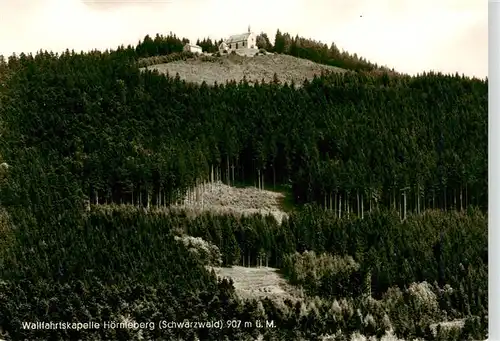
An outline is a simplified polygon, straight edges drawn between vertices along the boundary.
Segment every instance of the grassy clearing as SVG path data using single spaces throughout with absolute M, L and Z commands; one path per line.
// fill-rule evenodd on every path
M 282 300 L 289 299 L 293 301 L 303 298 L 302 291 L 291 285 L 280 275 L 278 269 L 267 267 L 250 267 L 234 266 L 230 268 L 224 267 L 213 267 L 216 274 L 222 278 L 232 278 L 236 291 L 240 297 L 244 299 L 261 298 L 267 297 L 276 300 Z
M 203 81 L 212 86 L 215 82 L 222 84 L 232 80 L 239 82 L 245 78 L 250 84 L 264 80 L 266 82 L 273 82 L 275 72 L 280 81 L 289 83 L 293 81 L 296 85 L 300 86 L 305 79 L 311 80 L 315 75 L 319 75 L 323 72 L 346 72 L 346 70 L 336 67 L 318 64 L 311 61 L 286 55 L 260 55 L 252 57 L 248 57 L 231 55 L 223 55 L 225 56 L 207 58 L 197 57 L 184 60 L 173 61 L 169 63 L 147 66 L 151 70 L 157 70 L 161 73 L 167 73 L 174 76 L 178 73 L 180 77 L 188 82 L 201 84 Z

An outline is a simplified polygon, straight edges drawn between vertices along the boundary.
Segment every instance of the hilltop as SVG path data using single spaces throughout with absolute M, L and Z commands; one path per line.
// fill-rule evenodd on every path
M 250 83 L 260 82 L 263 80 L 266 82 L 273 82 L 275 72 L 280 82 L 294 83 L 299 87 L 305 79 L 311 80 L 315 75 L 318 76 L 326 72 L 345 73 L 347 70 L 338 67 L 320 64 L 312 61 L 283 54 L 270 54 L 260 55 L 251 57 L 236 55 L 223 55 L 219 57 L 213 56 L 201 56 L 159 64 L 149 66 L 145 67 L 150 70 L 156 70 L 164 74 L 174 75 L 179 74 L 180 78 L 188 82 L 201 84 L 203 81 L 212 86 L 215 83 L 222 84 L 232 80 L 239 82 L 245 78 Z

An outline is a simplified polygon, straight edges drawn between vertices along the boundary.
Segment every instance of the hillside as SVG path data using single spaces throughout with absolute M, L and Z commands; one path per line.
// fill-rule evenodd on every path
M 180 78 L 192 83 L 200 83 L 205 82 L 212 86 L 215 82 L 222 84 L 232 80 L 239 82 L 245 77 L 249 83 L 261 82 L 263 79 L 266 83 L 273 82 L 275 72 L 281 82 L 294 83 L 299 87 L 305 79 L 311 80 L 315 75 L 319 76 L 323 72 L 333 72 L 342 73 L 347 71 L 337 67 L 320 64 L 307 60 L 283 54 L 269 54 L 267 55 L 259 55 L 252 57 L 248 57 L 236 55 L 230 55 L 218 57 L 207 57 L 207 56 L 177 61 L 146 67 L 151 70 L 157 70 L 161 73 L 168 74 L 174 76 L 178 73 Z
M 0 339 L 130 340 L 134 339 L 247 340 L 260 332 L 265 340 L 317 340 L 321 334 L 362 334 L 372 339 L 393 331 L 398 338 L 461 341 L 488 337 L 488 278 L 487 81 L 430 73 L 416 77 L 376 74 L 367 63 L 350 61 L 362 68 L 344 67 L 357 72 L 334 72 L 317 77 L 297 90 L 275 84 L 241 84 L 233 82 L 216 87 L 198 85 L 204 67 L 218 68 L 221 80 L 237 79 L 236 72 L 259 60 L 282 69 L 268 70 L 284 81 L 297 70 L 283 61 L 309 62 L 279 55 L 247 59 L 231 56 L 224 59 L 201 57 L 197 60 L 171 52 L 183 44 L 146 41 L 143 50 L 132 48 L 104 52 L 22 55 L 9 59 L 5 86 L 0 87 L 1 161 L 10 165 L 0 179 L 0 321 Z M 119 321 L 149 321 L 158 326 L 163 321 L 273 321 L 278 328 L 220 328 L 66 329 L 50 330 L 22 328 L 22 321 Z M 325 65 L 343 67 L 349 61 L 333 49 L 307 48 L 301 41 L 288 52 Z M 179 64 L 198 77 L 193 82 L 139 68 L 139 58 L 169 59 L 166 69 Z M 270 298 L 294 297 L 294 289 L 314 299 L 282 302 Z M 459 331 L 432 330 L 437 323 L 455 324 L 464 321 Z M 263 210 L 280 213 L 282 221 L 251 214 Z M 262 190 L 235 188 L 221 184 L 254 185 Z M 207 264 L 214 264 L 215 271 L 207 272 Z M 267 192 L 261 189 L 279 190 L 281 194 Z M 91 202 L 86 212 L 83 201 Z M 335 341 L 348 340 L 341 335 Z

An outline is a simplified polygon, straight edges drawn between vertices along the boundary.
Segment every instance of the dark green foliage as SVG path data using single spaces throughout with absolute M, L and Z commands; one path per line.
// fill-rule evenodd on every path
M 259 250 L 272 255 L 269 260 L 269 266 L 282 267 L 287 275 L 294 281 L 307 286 L 313 294 L 341 297 L 354 295 L 353 292 L 336 293 L 340 286 L 358 293 L 367 291 L 363 278 L 370 276 L 370 292 L 376 297 L 380 297 L 391 286 L 408 287 L 411 283 L 426 281 L 430 283 L 439 282 L 439 265 L 433 250 L 437 242 L 443 243 L 443 249 L 440 256 L 445 267 L 443 280 L 456 291 L 442 293 L 443 303 L 454 305 L 452 297 L 462 297 L 476 314 L 481 314 L 481 306 L 486 304 L 487 280 L 487 218 L 477 210 L 472 210 L 467 214 L 429 211 L 422 215 L 412 217 L 402 223 L 394 214 L 379 212 L 368 215 L 363 219 L 343 220 L 336 219 L 323 212 L 305 210 L 294 214 L 281 225 L 271 221 L 264 230 L 258 216 L 253 220 L 244 219 L 244 224 L 248 226 L 242 235 L 240 228 L 233 229 L 241 251 L 247 256 L 242 264 L 255 265 Z M 310 271 L 326 271 L 309 262 L 296 269 L 298 256 L 288 257 L 289 252 L 302 252 L 306 250 L 318 253 L 325 252 L 342 257 L 351 256 L 359 265 L 359 271 L 345 274 L 347 282 L 343 285 L 339 278 L 335 278 L 335 285 L 338 289 L 331 288 L 328 271 L 324 275 L 323 281 L 316 284 L 307 279 L 299 280 L 297 276 L 304 276 Z M 216 222 L 218 218 L 207 215 L 196 219 L 187 232 L 191 235 L 207 239 L 218 233 Z M 467 287 L 470 293 L 463 295 L 457 292 L 461 286 Z M 454 308 L 464 312 L 465 301 Z M 227 218 L 234 221 L 232 226 L 238 226 L 238 218 Z M 232 239 L 227 230 L 223 241 Z M 326 265 L 333 261 L 327 256 Z M 258 233 L 252 234 L 251 231 L 259 229 Z M 211 240 L 220 247 L 217 240 Z M 203 230 L 194 226 L 203 226 Z M 266 244 L 266 240 L 274 242 Z M 250 258 L 250 264 L 245 260 Z M 347 265 L 340 267 L 346 269 Z
M 283 33 L 278 29 L 276 33 L 274 46 L 270 43 L 266 33 L 261 33 L 257 38 L 257 46 L 266 50 L 310 60 L 317 63 L 333 66 L 356 71 L 391 71 L 386 67 L 380 67 L 376 64 L 371 63 L 355 53 L 351 55 L 346 51 L 341 52 L 333 42 L 329 48 L 326 44 L 313 40 L 298 36 L 292 37 L 287 33 Z
M 256 264 L 258 251 L 275 249 L 273 256 L 286 259 L 282 269 L 293 281 L 325 299 L 324 303 L 318 302 L 316 308 L 308 305 L 305 316 L 299 308 L 294 315 L 282 312 L 270 302 L 262 302 L 265 314 L 280 326 L 293 325 L 303 333 L 333 333 L 339 328 L 346 332 L 361 331 L 367 335 L 383 334 L 384 316 L 386 311 L 396 333 L 405 337 L 425 333 L 427 325 L 443 318 L 444 311 L 452 319 L 467 317 L 466 305 L 484 317 L 488 307 L 468 298 L 461 290 L 430 288 L 436 298 L 430 301 L 438 310 L 419 306 L 419 300 L 407 292 L 392 288 L 383 295 L 381 304 L 364 299 L 367 290 L 362 278 L 356 279 L 351 275 L 361 269 L 375 269 L 381 258 L 388 266 L 378 269 L 390 274 L 397 269 L 405 254 L 417 253 L 422 248 L 432 255 L 432 234 L 400 239 L 398 231 L 421 233 L 416 227 L 419 218 L 412 218 L 403 229 L 399 226 L 380 232 L 385 236 L 371 246 L 370 255 L 357 265 L 353 263 L 352 271 L 339 259 L 333 260 L 337 266 L 331 267 L 332 257 L 326 256 L 322 261 L 310 252 L 300 268 L 297 257 L 285 256 L 298 248 L 299 231 L 293 228 L 290 237 L 278 238 L 284 226 L 258 216 L 244 218 L 204 215 L 191 219 L 182 213 L 174 214 L 128 207 L 104 207 L 97 207 L 83 218 L 61 220 L 60 227 L 39 224 L 33 232 L 22 225 L 15 231 L 16 241 L 2 253 L 3 284 L 0 303 L 2 326 L 13 338 L 46 335 L 41 332 L 19 331 L 19 321 L 53 320 L 72 321 L 91 321 L 118 320 L 125 315 L 138 322 L 158 321 L 167 315 L 174 321 L 208 319 L 238 319 L 246 321 L 260 317 L 259 309 L 236 302 L 231 283 L 217 284 L 214 275 L 206 272 L 201 261 L 173 239 L 173 235 L 184 231 L 197 236 L 202 230 L 204 238 L 218 244 L 226 258 L 234 252 L 234 247 L 224 248 L 225 242 L 235 237 L 235 245 L 251 264 Z M 485 232 L 476 235 L 476 242 L 464 242 L 456 231 L 465 231 L 464 236 L 474 235 L 477 228 L 484 225 L 485 218 L 479 211 L 467 216 L 430 213 L 426 214 L 430 227 L 434 219 L 449 221 L 444 231 L 450 247 L 444 254 L 448 266 L 445 280 L 456 289 L 470 283 L 465 276 L 454 275 L 453 250 L 459 244 L 468 245 L 462 253 L 477 261 L 468 269 L 476 269 L 472 290 L 487 293 L 487 268 L 476 254 L 486 242 Z M 355 297 L 350 309 L 363 311 L 363 321 L 346 311 L 336 323 L 324 323 L 338 313 L 330 312 L 332 298 Z M 116 332 L 109 331 L 84 331 L 74 334 L 65 332 L 57 337 L 106 338 L 127 339 L 131 334 L 108 334 Z M 335 221 L 320 211 L 311 216 L 311 212 L 303 211 L 295 214 L 290 220 L 304 221 Z M 406 282 L 399 282 L 394 274 L 384 276 L 395 280 L 387 284 L 409 287 L 412 281 L 432 280 L 432 273 L 423 279 L 402 274 Z M 346 253 L 333 252 L 341 256 L 349 254 L 350 246 L 338 247 L 343 241 L 330 234 L 325 243 Z M 360 240 L 371 236 L 358 226 L 356 234 L 348 230 L 344 240 L 361 246 L 352 236 Z M 412 264 L 414 274 L 420 268 L 432 268 L 432 258 L 416 257 Z M 472 319 L 466 335 L 484 335 L 484 324 Z M 236 336 L 230 333 L 255 333 L 255 328 L 244 331 L 225 330 L 206 337 L 211 340 L 218 335 Z M 387 247 L 394 247 L 400 251 L 391 261 L 383 258 Z M 313 243 L 321 248 L 312 235 L 304 240 L 306 248 Z M 156 337 L 166 336 L 157 330 L 144 334 Z M 372 282 L 373 294 L 377 295 L 382 289 Z M 57 310 L 50 310 L 51 299 L 57 301 Z M 338 230 L 343 231 L 346 222 L 339 221 Z M 384 214 L 378 213 L 364 219 L 372 220 Z M 279 335 L 286 338 L 288 331 L 284 328 Z M 182 304 L 182 317 L 175 307 Z M 481 300 L 486 304 L 487 296 L 480 294 Z M 328 246 L 322 246 L 327 251 L 332 252 Z M 14 308 L 23 301 L 22 308 Z M 414 323 L 417 315 L 419 324 Z M 246 234 L 239 234 L 242 228 Z
M 2 250 L 2 280 L 0 290 L 0 327 L 11 339 L 36 338 L 73 339 L 110 339 L 129 340 L 138 332 L 125 329 L 63 330 L 30 330 L 21 328 L 23 322 L 49 321 L 78 322 L 89 322 L 120 321 L 125 316 L 136 322 L 155 322 L 155 330 L 143 329 L 143 337 L 150 338 L 194 335 L 199 332 L 192 329 L 159 330 L 158 325 L 162 320 L 181 322 L 186 319 L 193 321 L 209 321 L 239 319 L 245 318 L 239 311 L 241 303 L 235 299 L 232 284 L 226 281 L 217 281 L 214 274 L 208 273 L 199 260 L 187 251 L 181 244 L 174 241 L 173 235 L 178 218 L 169 219 L 165 214 L 156 216 L 128 209 L 100 209 L 81 219 L 81 226 L 72 226 L 69 219 L 63 220 L 59 227 L 39 224 L 34 232 L 22 225 L 15 232 L 17 238 L 8 250 Z M 240 330 L 223 328 L 198 331 L 210 339 L 220 339 L 224 334 L 235 340 Z M 247 318 L 253 320 L 254 311 Z
M 145 67 L 159 64 L 168 63 L 181 60 L 185 60 L 196 57 L 193 53 L 188 51 L 184 52 L 174 52 L 170 54 L 166 55 L 156 56 L 151 57 L 141 58 L 137 61 L 137 67 Z
M 392 207 L 403 218 L 430 208 L 462 210 L 471 205 L 487 209 L 486 149 L 487 85 L 484 81 L 432 74 L 415 77 L 389 77 L 366 74 L 336 74 L 317 78 L 299 90 L 272 84 L 249 85 L 232 83 L 212 88 L 187 84 L 177 78 L 168 78 L 149 71 L 141 73 L 127 54 L 118 52 L 75 55 L 68 53 L 57 58 L 47 53 L 21 57 L 11 63 L 18 69 L 8 82 L 2 114 L 6 131 L 4 141 L 9 147 L 1 155 L 9 162 L 17 158 L 13 151 L 35 148 L 48 152 L 61 164 L 60 169 L 78 180 L 86 196 L 94 202 L 169 204 L 176 200 L 179 193 L 208 178 L 212 167 L 224 182 L 245 181 L 290 184 L 296 202 L 316 202 L 342 216 L 353 213 L 360 217 L 377 207 Z
M 141 40 L 138 44 L 135 49 L 135 58 L 141 58 L 157 56 L 166 55 L 173 53 L 178 53 L 183 51 L 184 44 L 188 42 L 187 38 L 180 39 L 174 34 L 170 33 L 167 37 L 159 34 L 157 34 L 153 40 L 148 34 L 142 41 Z M 127 50 L 133 50 L 130 46 Z
M 213 41 L 209 38 L 204 38 L 202 41 L 198 40 L 195 44 L 201 47 L 202 47 L 203 52 L 212 53 L 218 52 L 219 50 L 219 46 L 222 42 L 222 40 L 217 41 Z
M 147 339 L 171 339 L 175 337 L 204 336 L 210 339 L 219 339 L 225 335 L 232 339 L 241 332 L 236 329 L 209 329 L 199 330 L 187 328 L 167 329 L 159 329 L 161 321 L 172 321 L 181 322 L 185 320 L 211 321 L 220 320 L 225 321 L 242 317 L 228 309 L 232 305 L 240 305 L 232 296 L 231 289 L 223 282 L 207 282 L 208 286 L 195 296 L 192 291 L 182 290 L 182 285 L 159 283 L 153 286 L 144 284 L 122 283 L 118 286 L 110 286 L 97 281 L 88 286 L 79 281 L 75 281 L 65 284 L 60 284 L 39 280 L 33 283 L 28 281 L 2 283 L 0 299 L 2 329 L 14 340 L 29 338 L 62 340 L 67 339 L 100 340 L 126 340 L 137 339 L 138 330 Z M 23 322 L 35 322 L 37 321 L 52 321 L 100 323 L 100 328 L 74 330 L 70 329 L 48 330 L 21 329 Z M 104 321 L 120 323 L 126 318 L 130 321 L 145 324 L 139 329 L 117 328 L 104 328 Z M 25 302 L 18 306 L 19 302 Z

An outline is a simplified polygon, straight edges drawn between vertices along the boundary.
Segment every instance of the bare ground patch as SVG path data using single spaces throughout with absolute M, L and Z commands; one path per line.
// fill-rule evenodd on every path
M 222 278 L 230 278 L 233 280 L 235 289 L 238 295 L 244 299 L 254 299 L 267 297 L 274 300 L 282 300 L 289 299 L 294 301 L 304 296 L 302 292 L 298 289 L 291 285 L 279 274 L 278 269 L 267 267 L 250 267 L 234 266 L 230 268 L 224 267 L 212 267 L 217 275 Z
M 274 73 L 278 75 L 280 82 L 285 82 L 289 83 L 293 80 L 297 86 L 301 85 L 305 79 L 311 80 L 315 75 L 319 75 L 323 72 L 346 72 L 346 70 L 341 68 L 315 63 L 308 60 L 286 55 L 274 55 L 258 55 L 253 57 L 249 57 L 234 55 L 222 56 L 209 61 L 202 58 L 194 58 L 186 60 L 181 60 L 168 63 L 149 66 L 147 68 L 151 70 L 157 70 L 161 73 L 167 73 L 172 76 L 179 74 L 180 78 L 192 83 L 200 83 L 205 82 L 209 85 L 213 85 L 214 83 L 223 84 L 228 81 L 233 80 L 238 82 L 245 77 L 249 83 L 260 82 L 263 80 L 267 83 L 273 81 Z

